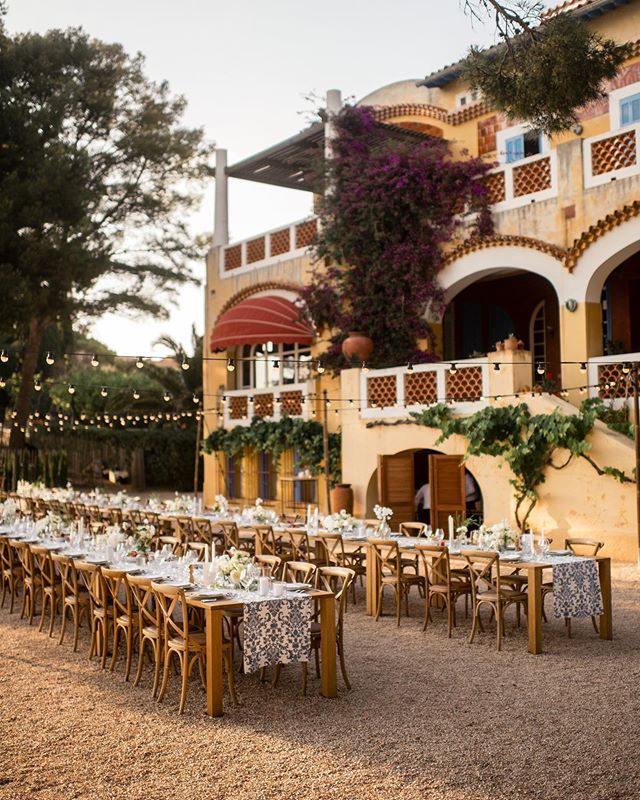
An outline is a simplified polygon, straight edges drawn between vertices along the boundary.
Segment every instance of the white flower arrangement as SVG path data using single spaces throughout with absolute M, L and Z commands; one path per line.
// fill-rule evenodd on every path
M 510 545 L 515 545 L 518 536 L 518 532 L 512 529 L 505 520 L 490 526 L 482 524 L 475 534 L 477 544 L 482 548 L 497 550 L 506 550 Z
M 237 549 L 233 547 L 228 552 L 215 560 L 218 570 L 218 582 L 227 587 L 240 588 L 243 574 L 249 565 L 252 564 L 252 558 L 249 553 Z
M 228 499 L 223 495 L 219 494 L 215 496 L 213 504 L 211 506 L 211 510 L 215 513 L 225 514 L 228 510 Z
M 354 528 L 356 524 L 355 518 L 349 514 L 344 508 L 338 512 L 325 516 L 322 521 L 322 528 L 329 532 L 342 532 Z
M 8 498 L 0 507 L 0 521 L 6 524 L 10 525 L 14 523 L 18 512 L 17 502 L 11 498 Z
M 121 490 L 114 494 L 110 498 L 110 505 L 117 507 L 124 508 L 128 506 L 129 502 L 129 498 L 127 493 L 125 490 Z
M 251 521 L 260 524 L 264 524 L 274 522 L 276 517 L 275 512 L 265 509 L 262 504 L 263 502 L 262 498 L 256 498 L 254 506 L 243 509 L 242 516 Z
M 135 544 L 136 551 L 144 553 L 147 552 L 150 548 L 156 533 L 155 527 L 147 522 L 149 521 L 145 519 L 142 524 L 137 525 L 133 527 L 131 534 Z
M 387 522 L 394 512 L 391 508 L 378 505 L 375 505 L 373 509 L 376 518 L 383 522 Z
M 191 496 L 175 492 L 175 497 L 173 501 L 169 501 L 167 504 L 172 511 L 182 514 L 190 514 L 193 510 L 193 500 Z
M 63 519 L 56 513 L 49 511 L 47 514 L 36 522 L 36 532 L 38 536 L 50 536 L 61 531 L 64 525 Z

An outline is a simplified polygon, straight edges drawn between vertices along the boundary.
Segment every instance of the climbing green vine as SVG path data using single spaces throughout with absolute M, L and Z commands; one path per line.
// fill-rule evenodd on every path
M 612 467 L 601 467 L 588 455 L 591 447 L 587 437 L 601 411 L 601 401 L 591 399 L 583 402 L 576 414 L 563 414 L 558 410 L 548 413 L 533 415 L 525 403 L 509 406 L 489 406 L 467 417 L 454 417 L 451 408 L 445 404 L 438 404 L 421 412 L 411 414 L 416 423 L 442 430 L 437 444 L 455 434 L 465 437 L 468 443 L 465 456 L 486 455 L 504 458 L 515 476 L 510 482 L 514 488 L 516 504 L 515 515 L 518 526 L 523 530 L 532 511 L 538 500 L 538 488 L 545 480 L 547 468 L 563 469 L 576 457 L 584 458 L 599 474 L 607 474 L 622 482 L 631 482 L 631 478 L 622 471 Z M 553 459 L 557 450 L 565 450 L 568 454 L 560 464 Z
M 254 417 L 249 426 L 239 426 L 229 429 L 218 428 L 210 434 L 203 444 L 203 453 L 223 452 L 231 456 L 237 455 L 245 449 L 269 453 L 276 464 L 285 450 L 292 449 L 297 452 L 300 466 L 309 469 L 315 475 L 322 471 L 323 463 L 323 429 L 321 424 L 314 420 L 306 421 L 285 416 L 279 421 L 267 421 L 260 417 Z M 329 433 L 329 471 L 331 484 L 340 482 L 341 437 L 339 433 Z

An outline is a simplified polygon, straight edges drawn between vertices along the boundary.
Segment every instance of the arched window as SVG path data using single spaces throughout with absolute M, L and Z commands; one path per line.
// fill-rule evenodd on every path
M 238 358 L 243 359 L 240 373 L 241 385 L 237 388 L 250 388 L 263 389 L 275 386 L 300 383 L 308 380 L 310 376 L 311 358 L 311 350 L 309 345 L 289 344 L 275 345 L 271 343 L 263 345 L 245 345 L 239 349 Z

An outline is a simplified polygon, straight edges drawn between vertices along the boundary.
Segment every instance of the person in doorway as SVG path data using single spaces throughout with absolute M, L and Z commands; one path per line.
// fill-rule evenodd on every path
M 417 492 L 414 499 L 417 520 L 428 524 L 430 520 L 430 485 L 428 481 L 420 487 Z
M 469 472 L 465 471 L 465 501 L 467 512 L 476 510 L 476 505 L 479 498 L 479 495 L 476 483 Z

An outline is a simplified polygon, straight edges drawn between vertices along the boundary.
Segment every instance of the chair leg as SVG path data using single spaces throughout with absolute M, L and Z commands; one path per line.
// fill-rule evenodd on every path
M 593 625 L 595 632 L 599 634 L 599 628 L 598 624 L 597 619 L 595 616 L 591 616 L 592 625 Z
M 186 703 L 189 672 L 189 666 L 187 662 L 189 654 L 185 653 L 178 657 L 180 659 L 182 673 L 181 692 L 179 710 L 179 715 L 183 714 Z
M 162 665 L 162 656 L 163 652 L 161 642 L 159 641 L 151 640 L 151 645 L 154 657 L 154 679 L 152 687 L 152 697 L 156 697 L 156 696 L 160 682 L 160 678 Z
M 113 652 L 111 661 L 110 666 L 110 671 L 113 673 L 117 659 L 118 651 L 119 640 L 120 626 L 114 623 L 113 648 Z M 106 654 L 106 647 L 105 652 Z
M 469 643 L 473 643 L 475 635 L 476 629 L 477 624 L 479 620 L 479 607 L 476 605 L 474 608 L 472 627 L 469 640 Z
M 106 669 L 106 663 L 108 652 L 108 623 L 106 618 L 99 621 L 99 628 L 101 632 L 102 657 L 101 664 L 102 669 Z M 115 658 L 117 654 L 117 640 L 115 632 L 114 634 L 114 641 L 113 654 L 113 658 Z
M 45 593 L 43 593 L 42 599 L 40 621 L 38 631 L 39 633 L 43 630 L 46 612 L 47 606 L 48 603 L 51 599 L 49 595 Z
M 502 633 L 504 609 L 499 603 L 495 609 L 494 608 L 496 618 L 497 632 L 497 650 L 501 651 L 501 645 Z
M 377 621 L 381 614 L 382 607 L 383 591 L 384 587 L 385 586 L 381 585 L 378 592 L 377 608 L 376 613 L 375 620 Z
M 338 653 L 340 662 L 340 666 L 343 679 L 347 689 L 351 689 L 351 685 L 347 674 L 345 661 L 344 654 L 344 648 L 342 640 L 338 640 Z
M 156 698 L 158 702 L 162 702 L 164 698 L 166 692 L 168 681 L 170 665 L 171 655 L 173 651 L 168 650 L 165 646 L 164 655 L 164 665 L 162 683 L 157 698 Z
M 65 637 L 67 620 L 67 612 L 69 611 L 69 607 L 63 604 L 62 607 L 61 632 L 58 641 L 58 645 L 61 645 L 63 642 Z
M 146 637 L 140 637 L 138 660 L 138 664 L 135 678 L 134 679 L 133 686 L 138 686 L 140 682 L 142 674 L 144 659 L 145 642 L 147 641 Z
M 316 673 L 316 677 L 320 678 L 320 661 L 319 650 L 318 648 L 314 648 L 315 663 Z
M 133 653 L 133 647 L 134 631 L 132 627 L 128 627 L 126 631 L 126 658 L 125 681 L 129 680 L 131 670 Z
M 57 612 L 57 598 L 54 592 L 50 600 L 51 604 L 50 613 L 51 611 L 50 620 L 50 624 L 48 634 L 50 639 L 53 634 L 55 620 Z
M 452 598 L 448 597 L 446 603 L 447 607 L 448 621 L 448 638 L 452 638 L 452 632 L 454 621 L 455 606 L 452 601 Z
M 82 615 L 81 609 L 76 607 L 72 611 L 73 620 L 74 626 L 74 644 L 73 646 L 74 652 L 77 652 L 79 637 L 80 624 Z

